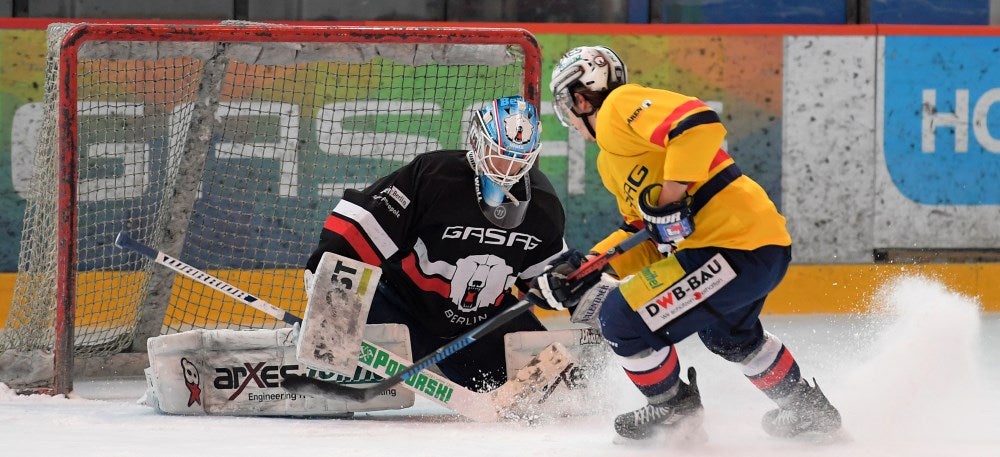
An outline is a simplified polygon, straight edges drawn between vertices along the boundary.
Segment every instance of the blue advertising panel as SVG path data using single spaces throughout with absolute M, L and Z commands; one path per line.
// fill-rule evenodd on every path
M 969 25 L 988 25 L 990 21 L 990 0 L 950 0 L 946 1 L 934 0 L 871 0 L 870 5 L 870 23 L 877 24 Z
M 1000 66 L 996 65 L 1000 52 L 1000 37 L 943 37 L 887 36 L 885 40 L 884 111 L 884 141 L 885 161 L 892 181 L 901 193 L 916 203 L 928 205 L 1000 205 L 1000 78 Z

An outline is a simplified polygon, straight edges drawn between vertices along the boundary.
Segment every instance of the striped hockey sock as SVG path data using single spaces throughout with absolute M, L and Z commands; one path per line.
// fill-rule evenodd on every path
M 677 393 L 680 379 L 679 375 L 680 369 L 677 355 L 672 345 L 658 350 L 650 349 L 629 357 L 622 358 L 622 365 L 626 374 L 636 387 L 648 398 L 651 404 L 662 403 L 674 397 Z
M 780 405 L 783 399 L 793 392 L 794 388 L 802 379 L 799 367 L 792 354 L 777 337 L 765 332 L 765 342 L 759 349 L 740 363 L 744 375 L 749 379 L 751 383 Z

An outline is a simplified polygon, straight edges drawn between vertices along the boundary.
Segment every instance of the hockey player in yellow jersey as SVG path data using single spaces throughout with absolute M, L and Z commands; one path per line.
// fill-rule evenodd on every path
M 686 383 L 681 378 L 681 363 L 673 345 L 696 333 L 709 350 L 738 365 L 748 380 L 776 403 L 777 408 L 766 413 L 761 424 L 768 433 L 782 437 L 830 436 L 841 428 L 840 415 L 816 384 L 803 378 L 791 351 L 776 337 L 763 329 L 759 316 L 766 297 L 779 284 L 791 260 L 791 241 L 784 219 L 761 186 L 743 173 L 722 146 L 726 131 L 717 113 L 696 97 L 628 83 L 626 65 L 612 49 L 602 46 L 583 46 L 568 51 L 555 66 L 550 86 L 559 120 L 600 146 L 596 168 L 606 189 L 615 196 L 624 224 L 595 245 L 590 252 L 603 252 L 634 232 L 646 229 L 652 241 L 619 256 L 610 263 L 613 271 L 584 285 L 570 284 L 565 275 L 583 260 L 581 254 L 561 256 L 535 281 L 532 295 L 539 304 L 554 309 L 573 309 L 573 315 L 592 315 L 631 380 L 648 399 L 648 405 L 615 418 L 616 432 L 626 439 L 647 439 L 659 430 L 678 440 L 704 438 L 702 405 L 693 367 L 689 367 Z

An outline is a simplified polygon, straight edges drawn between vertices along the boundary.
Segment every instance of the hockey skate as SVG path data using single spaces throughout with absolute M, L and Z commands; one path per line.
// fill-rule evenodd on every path
M 767 433 L 773 436 L 784 438 L 798 438 L 818 442 L 826 442 L 835 440 L 841 433 L 841 417 L 838 411 L 828 400 L 814 380 L 812 386 L 803 378 L 791 394 L 782 401 L 780 408 L 766 412 L 762 420 L 762 426 Z
M 704 411 L 697 385 L 695 368 L 690 367 L 688 371 L 689 384 L 680 381 L 678 394 L 673 398 L 661 404 L 648 404 L 640 409 L 619 415 L 615 420 L 615 429 L 619 436 L 614 441 L 619 444 L 623 444 L 650 439 L 656 436 L 658 442 L 661 438 L 672 445 L 684 446 L 701 444 L 707 441 L 708 437 L 703 427 Z

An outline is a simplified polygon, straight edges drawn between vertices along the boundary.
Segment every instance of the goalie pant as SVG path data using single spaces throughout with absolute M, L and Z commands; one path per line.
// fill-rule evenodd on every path
M 535 168 L 510 190 L 528 206 L 522 223 L 513 229 L 497 227 L 485 218 L 479 205 L 476 178 L 463 150 L 427 152 L 363 190 L 347 190 L 325 222 L 318 245 L 305 267 L 314 272 L 323 252 L 332 252 L 382 268 L 382 278 L 371 306 L 367 323 L 400 323 L 409 326 L 414 358 L 418 360 L 517 301 L 509 292 L 513 285 L 526 292 L 529 281 L 542 272 L 550 260 L 564 250 L 564 211 L 549 180 Z M 545 330 L 532 313 L 526 313 L 437 364 L 446 377 L 465 387 L 479 391 L 490 390 L 506 381 L 502 335 L 510 332 Z

